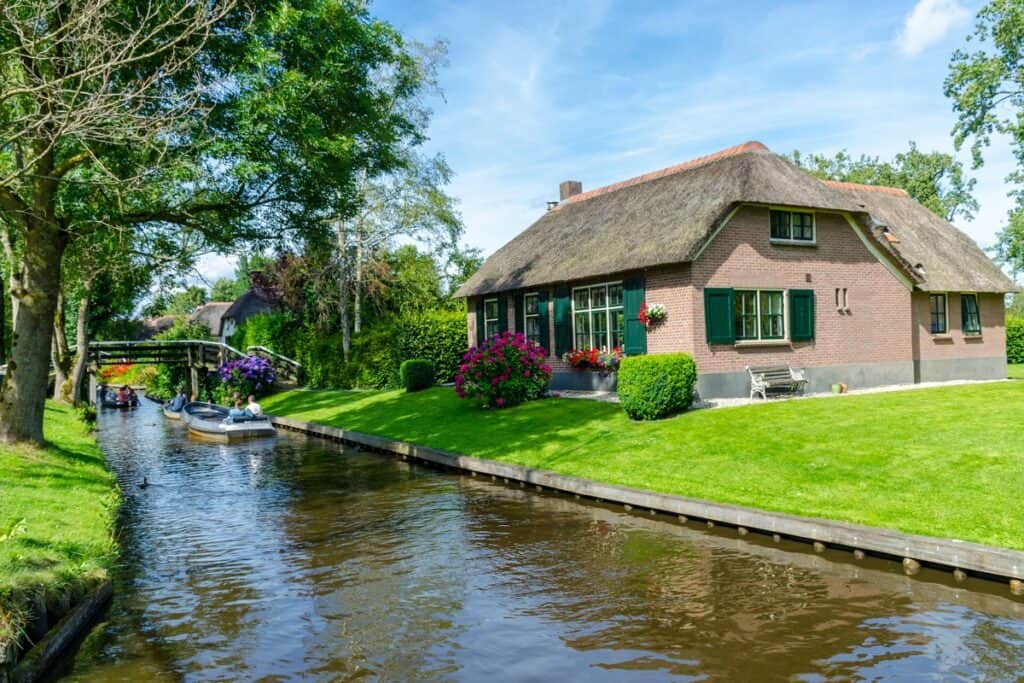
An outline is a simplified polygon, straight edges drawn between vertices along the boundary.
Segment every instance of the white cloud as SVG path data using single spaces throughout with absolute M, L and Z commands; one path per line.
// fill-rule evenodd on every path
M 951 30 L 966 23 L 971 13 L 955 0 L 919 0 L 906 18 L 903 31 L 897 41 L 901 50 L 908 55 L 917 55 L 930 46 L 943 40 Z

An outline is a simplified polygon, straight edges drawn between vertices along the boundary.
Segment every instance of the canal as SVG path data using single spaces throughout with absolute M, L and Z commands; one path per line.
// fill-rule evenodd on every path
M 276 680 L 546 680 L 573 681 L 921 679 L 1016 680 L 1024 668 L 1024 603 L 1006 596 L 1005 587 L 976 580 L 957 587 L 948 575 L 925 570 L 915 578 L 905 577 L 896 563 L 851 559 L 848 553 L 813 554 L 805 546 L 690 525 L 432 470 L 282 432 L 277 439 L 229 446 L 196 442 L 146 400 L 135 412 L 102 412 L 98 437 L 126 495 L 120 534 L 123 560 L 115 576 L 115 596 L 105 622 L 89 636 L 62 675 L 79 681 Z

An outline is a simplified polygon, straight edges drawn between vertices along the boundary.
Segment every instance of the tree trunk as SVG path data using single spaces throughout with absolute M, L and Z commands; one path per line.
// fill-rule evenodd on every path
M 3 394 L 0 400 L 0 441 L 7 443 L 29 440 L 43 443 L 43 419 L 49 372 L 51 347 L 61 274 L 61 262 L 66 243 L 66 235 L 57 228 L 54 221 L 34 218 L 27 222 L 24 244 L 24 268 L 20 269 L 19 286 L 10 292 L 16 309 L 13 324 L 12 347 Z
M 347 244 L 347 231 L 343 220 L 338 222 L 338 246 L 339 272 L 339 313 L 342 332 L 342 341 L 343 359 L 347 364 L 349 356 L 351 343 L 349 295 L 350 273 Z
M 62 290 L 58 290 L 58 297 L 54 321 L 54 332 L 52 346 L 52 362 L 55 374 L 53 400 L 58 401 L 68 401 L 64 390 L 64 386 L 71 366 L 71 355 L 66 333 L 66 317 L 63 294 Z
M 353 315 L 353 327 L 354 333 L 358 335 L 361 331 L 362 281 L 363 247 L 362 226 L 357 224 L 354 262 Z
M 72 378 L 71 399 L 76 406 L 81 404 L 84 391 L 84 384 L 88 359 L 88 327 L 91 310 L 91 298 L 93 282 L 93 277 L 88 277 L 83 284 L 82 298 L 80 299 L 76 327 L 76 357 L 72 372 Z

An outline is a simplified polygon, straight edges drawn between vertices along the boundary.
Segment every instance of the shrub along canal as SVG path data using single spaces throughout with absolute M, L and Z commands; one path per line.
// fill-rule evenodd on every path
M 893 562 L 837 561 L 799 545 L 762 543 L 603 506 L 449 474 L 287 433 L 275 439 L 228 446 L 195 442 L 148 401 L 135 412 L 103 412 L 99 422 L 99 440 L 124 490 L 122 557 L 108 620 L 88 638 L 65 673 L 76 680 L 140 680 L 288 678 L 325 681 L 365 676 L 389 680 L 662 680 L 666 677 L 735 680 L 915 677 L 1014 679 L 1024 665 L 1024 602 L 1007 597 L 1004 586 L 973 582 L 970 590 L 954 586 L 949 575 L 928 570 L 910 579 Z

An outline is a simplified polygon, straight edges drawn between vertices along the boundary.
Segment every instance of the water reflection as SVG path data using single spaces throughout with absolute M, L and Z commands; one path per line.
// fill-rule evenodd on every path
M 531 680 L 737 680 L 947 677 L 1013 679 L 1022 666 L 1024 606 L 1004 596 L 905 577 L 891 564 L 836 562 L 797 549 L 749 542 L 603 507 L 436 472 L 294 436 L 236 446 L 195 443 L 148 405 L 131 414 L 103 414 L 100 439 L 128 496 L 122 542 L 124 557 L 109 622 L 84 645 L 69 675 L 78 680 L 240 679 Z M 144 491 L 136 485 L 145 475 L 152 485 Z

